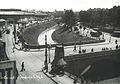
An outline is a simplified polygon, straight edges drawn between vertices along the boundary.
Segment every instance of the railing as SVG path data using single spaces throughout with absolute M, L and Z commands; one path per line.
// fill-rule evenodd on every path
M 51 44 L 49 45 L 48 43 L 47 47 L 56 47 L 58 45 L 68 46 L 75 45 L 88 44 L 94 43 L 105 42 L 105 40 L 91 40 L 89 41 L 85 41 L 77 42 L 79 41 L 75 42 L 71 42 L 65 43 Z M 40 45 L 26 44 L 24 42 L 24 46 L 26 50 L 29 49 L 38 49 L 45 48 L 47 46 L 45 45 Z
M 116 56 L 120 55 L 119 51 L 120 53 L 120 49 L 117 49 L 115 50 L 104 51 L 91 53 L 81 54 L 77 54 L 69 56 L 66 56 L 64 57 L 65 61 L 69 61 L 78 60 L 87 59 L 94 58 L 103 57 Z

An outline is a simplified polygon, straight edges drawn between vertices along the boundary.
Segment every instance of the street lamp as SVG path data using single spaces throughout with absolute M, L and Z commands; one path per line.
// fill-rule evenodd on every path
M 79 53 L 81 53 L 81 41 L 80 39 L 79 49 Z
M 16 26 L 15 22 L 13 23 L 14 31 L 13 32 L 15 43 L 16 45 Z
M 111 34 L 109 38 L 109 44 L 111 41 Z
M 50 59 L 50 51 L 51 45 L 50 43 L 48 48 L 49 54 L 49 64 L 51 62 Z
M 47 60 L 47 35 L 45 35 L 45 61 L 44 61 L 46 73 L 48 71 L 48 67 Z

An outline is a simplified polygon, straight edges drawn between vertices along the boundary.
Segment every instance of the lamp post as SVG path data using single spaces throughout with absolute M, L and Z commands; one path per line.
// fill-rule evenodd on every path
M 45 35 L 45 61 L 44 61 L 46 72 L 48 71 L 48 67 L 47 60 L 47 35 Z
M 50 43 L 48 48 L 49 52 L 49 64 L 51 62 L 50 59 L 50 51 L 51 45 Z
M 79 49 L 79 53 L 81 53 L 81 41 L 80 39 Z
M 15 43 L 16 45 L 16 26 L 15 22 L 13 23 L 14 31 L 13 32 Z
M 111 34 L 109 38 L 109 44 L 111 41 Z

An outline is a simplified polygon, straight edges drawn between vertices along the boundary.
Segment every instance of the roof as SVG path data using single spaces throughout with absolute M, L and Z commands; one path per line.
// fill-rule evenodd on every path
M 32 13 L 20 11 L 0 11 L 0 15 L 23 15 L 30 14 L 31 15 L 35 13 Z
M 38 15 L 45 16 L 49 14 L 43 13 L 35 13 L 31 12 L 19 11 L 0 11 L 0 15 L 33 15 L 40 16 Z

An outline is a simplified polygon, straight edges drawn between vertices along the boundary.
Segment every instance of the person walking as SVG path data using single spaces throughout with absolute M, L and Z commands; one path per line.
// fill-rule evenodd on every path
M 76 51 L 76 43 L 75 43 L 73 51 Z
M 115 44 L 117 44 L 117 40 L 115 40 Z
M 116 49 L 120 48 L 118 47 L 120 46 L 116 45 Z
M 81 52 L 81 46 L 79 44 L 79 55 Z M 81 42 L 80 41 L 80 43 L 81 43 Z
M 91 52 L 94 52 L 93 48 L 92 47 Z
M 24 71 L 25 71 L 24 64 L 24 62 L 22 62 L 21 68 L 21 72 Z

